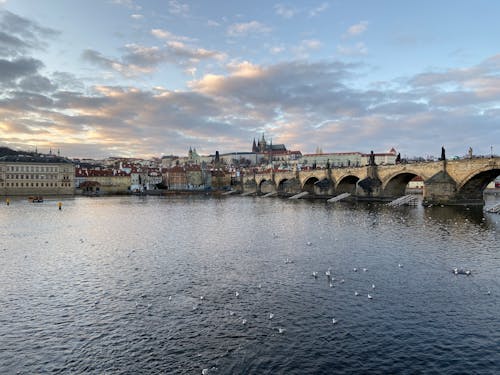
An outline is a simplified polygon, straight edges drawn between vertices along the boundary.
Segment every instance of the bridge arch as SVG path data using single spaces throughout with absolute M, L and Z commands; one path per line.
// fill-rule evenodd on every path
M 404 196 L 408 183 L 415 177 L 420 176 L 416 172 L 406 171 L 405 172 L 401 172 L 394 175 L 390 177 L 386 180 L 382 186 L 383 195 L 389 197 L 395 197 Z
M 289 180 L 288 178 L 283 178 L 277 182 L 277 188 L 278 192 L 285 192 L 286 188 L 286 185 Z
M 485 168 L 479 171 L 476 171 L 472 174 L 466 177 L 462 182 L 457 185 L 457 192 L 458 196 L 468 199 L 483 199 L 483 193 L 487 185 L 500 175 L 500 169 L 497 165 L 493 166 L 495 167 Z
M 360 179 L 360 178 L 354 175 L 347 175 L 341 178 L 340 178 L 336 186 L 336 193 L 340 194 L 342 193 L 346 193 L 355 194 L 357 184 Z
M 261 180 L 258 185 L 258 192 L 264 194 L 265 194 L 276 191 L 276 187 L 273 181 L 269 179 L 265 179 L 265 178 Z
M 306 191 L 310 193 L 311 194 L 315 194 L 315 183 L 316 183 L 320 180 L 316 177 L 312 176 L 310 177 L 308 177 L 304 182 L 302 188 L 303 191 Z

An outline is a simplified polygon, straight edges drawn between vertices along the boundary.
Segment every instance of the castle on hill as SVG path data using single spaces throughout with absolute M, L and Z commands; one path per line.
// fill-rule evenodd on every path
M 277 152 L 286 152 L 287 150 L 284 144 L 272 144 L 272 139 L 270 143 L 268 143 L 265 139 L 264 134 L 262 134 L 262 136 L 260 140 L 256 143 L 256 141 L 254 138 L 252 148 L 252 152 L 256 153 Z

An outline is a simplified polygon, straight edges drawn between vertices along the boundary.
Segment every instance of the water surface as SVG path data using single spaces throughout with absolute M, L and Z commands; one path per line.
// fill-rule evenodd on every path
M 220 199 L 200 197 L 168 198 L 112 197 L 66 199 L 60 212 L 56 200 L 34 205 L 20 199 L 0 207 L 0 374 L 68 373 L 107 374 L 200 374 L 204 368 L 211 374 L 299 374 L 402 373 L 495 374 L 500 367 L 500 216 L 473 209 L 438 207 L 415 207 L 391 208 L 378 204 L 352 204 L 237 197 Z M 473 270 L 471 276 L 451 274 L 454 267 Z M 324 274 L 330 267 L 332 280 Z M 487 206 L 496 200 L 489 196 Z

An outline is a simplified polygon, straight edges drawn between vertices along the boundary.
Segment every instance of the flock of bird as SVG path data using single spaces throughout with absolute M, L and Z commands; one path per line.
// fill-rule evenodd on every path
M 330 288 L 334 287 L 336 283 L 344 284 L 346 282 L 344 278 L 337 279 L 334 275 L 331 267 L 328 267 L 324 272 L 324 276 Z M 456 275 L 465 275 L 469 276 L 472 272 L 468 270 L 453 268 L 452 273 Z M 376 288 L 375 284 L 371 282 L 371 287 L 370 292 L 366 293 L 366 298 L 370 300 L 374 299 L 375 295 L 374 292 Z M 205 303 L 205 296 L 201 295 L 199 297 L 199 302 L 193 305 L 193 310 L 196 310 L 201 304 Z M 360 271 L 362 273 L 370 273 L 367 267 L 360 268 L 354 267 L 351 272 L 356 273 Z M 286 334 L 286 329 L 280 325 L 272 329 L 276 331 L 280 334 Z M 334 316 L 330 317 L 332 326 L 339 324 L 338 318 Z M 246 326 L 249 322 L 248 319 L 244 317 L 240 317 L 239 319 L 242 325 Z M 237 299 L 243 298 L 240 291 L 233 291 L 234 298 Z M 311 274 L 316 281 L 320 277 L 320 273 L 314 270 Z M 286 265 L 295 263 L 293 259 L 287 258 L 283 261 Z M 207 375 L 212 371 L 208 368 L 203 368 L 201 373 L 203 375 Z M 267 319 L 272 321 L 275 316 L 276 315 L 272 312 L 268 312 Z M 354 296 L 357 297 L 363 295 L 359 290 L 354 290 Z M 235 316 L 236 314 L 233 310 L 229 310 L 229 316 Z M 312 242 L 309 241 L 304 244 L 307 246 L 313 246 Z M 152 308 L 152 304 L 148 303 L 146 307 L 148 310 Z M 400 263 L 396 266 L 401 269 L 403 268 L 403 264 Z M 170 295 L 167 301 L 172 301 L 174 296 Z M 259 284 L 256 287 L 260 289 L 263 285 Z M 99 301 L 95 301 L 96 308 L 99 303 Z M 128 256 L 129 257 L 133 254 L 133 250 Z M 487 294 L 489 295 L 490 291 L 488 290 Z M 277 238 L 275 234 L 272 235 Z
M 341 284 L 345 284 L 345 279 L 342 278 L 338 280 L 336 278 L 333 274 L 331 266 L 324 273 L 327 282 L 330 287 L 334 287 L 334 282 L 337 282 Z M 284 334 L 287 330 L 283 327 L 277 327 L 276 329 L 279 334 Z M 331 325 L 337 325 L 340 321 L 335 317 L 331 317 Z M 313 271 L 311 275 L 316 281 L 319 277 L 318 271 Z M 284 259 L 284 264 L 292 264 L 295 262 L 289 258 Z M 365 294 L 370 301 L 374 298 L 373 292 Z M 204 368 L 201 373 L 204 375 L 209 375 L 209 368 Z M 237 300 L 241 296 L 239 292 L 235 290 L 234 295 Z M 268 317 L 269 321 L 273 319 L 275 315 L 273 313 L 269 313 Z M 241 322 L 245 326 L 248 322 L 248 320 L 242 317 Z M 354 291 L 354 296 L 361 296 L 361 293 L 357 290 Z M 371 283 L 371 289 L 372 291 L 376 289 L 375 283 Z M 313 246 L 311 241 L 306 242 L 306 246 Z M 354 267 L 351 272 L 358 272 L 358 267 Z M 368 272 L 368 268 L 364 267 L 365 268 L 361 268 L 362 272 Z M 235 312 L 230 310 L 229 313 L 230 316 L 234 316 Z M 403 268 L 403 266 L 400 262 L 398 265 L 399 268 Z M 274 239 L 275 238 L 279 237 L 275 234 L 273 234 Z M 261 287 L 261 283 L 258 286 L 259 290 Z M 200 299 L 204 299 L 201 296 Z

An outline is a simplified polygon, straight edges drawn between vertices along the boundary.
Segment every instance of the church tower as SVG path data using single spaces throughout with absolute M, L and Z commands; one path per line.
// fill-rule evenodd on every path
M 265 152 L 267 148 L 266 139 L 265 141 L 264 133 L 262 133 L 262 136 L 258 143 L 258 146 L 259 152 Z
M 259 150 L 256 143 L 255 138 L 253 139 L 252 152 L 259 152 Z

